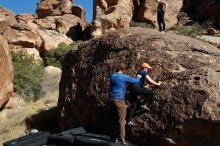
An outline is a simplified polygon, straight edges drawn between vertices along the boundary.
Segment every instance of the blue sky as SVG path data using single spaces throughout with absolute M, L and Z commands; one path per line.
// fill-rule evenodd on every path
M 17 14 L 28 13 L 35 13 L 36 8 L 36 4 L 41 0 L 0 0 L 0 6 L 8 9 L 12 11 Z M 82 6 L 86 11 L 86 18 L 88 22 L 91 22 L 92 18 L 93 9 L 92 11 L 93 0 L 74 0 L 74 4 Z

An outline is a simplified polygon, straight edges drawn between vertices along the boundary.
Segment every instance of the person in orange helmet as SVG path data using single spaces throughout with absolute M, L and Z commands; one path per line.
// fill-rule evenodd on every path
M 151 100 L 154 96 L 152 89 L 148 88 L 153 85 L 155 86 L 159 86 L 161 85 L 161 81 L 157 82 L 152 79 L 149 75 L 149 70 L 153 69 L 152 68 L 148 63 L 142 63 L 140 67 L 142 68 L 138 71 L 137 76 L 141 77 L 141 78 L 138 83 L 131 86 L 131 91 L 130 89 L 132 99 L 132 103 L 129 109 L 127 120 L 128 120 L 128 125 L 130 126 L 134 125 L 132 121 L 131 121 L 135 111 L 137 107 L 139 102 L 138 99 L 138 95 L 143 96 L 144 96 L 145 101 L 147 100 Z M 144 109 L 149 111 L 149 108 L 145 105 L 140 106 Z M 147 81 L 147 85 L 146 83 Z

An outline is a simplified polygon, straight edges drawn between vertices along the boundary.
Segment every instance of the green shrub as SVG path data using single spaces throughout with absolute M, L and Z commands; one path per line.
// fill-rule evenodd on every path
M 13 79 L 14 92 L 18 93 L 20 95 L 27 101 L 36 100 L 42 95 L 42 90 L 41 92 L 42 87 L 41 86 L 43 70 L 43 66 L 42 63 L 35 61 L 33 55 L 29 55 L 28 56 L 27 51 L 21 51 L 17 52 L 12 52 L 12 59 L 14 71 L 14 81 Z
M 195 24 L 194 24 L 190 26 L 184 26 L 177 28 L 176 27 L 176 31 L 177 31 L 181 34 L 183 34 L 187 36 L 193 37 L 194 38 L 199 35 L 203 34 L 205 31 L 205 30 L 202 26 L 197 23 Z
M 54 66 L 60 68 L 62 67 L 62 63 L 66 53 L 71 49 L 78 46 L 81 42 L 79 42 L 69 45 L 64 44 L 66 43 L 60 43 L 58 46 L 58 48 L 49 50 L 45 55 L 44 58 L 44 65 L 47 66 Z
M 129 25 L 131 27 L 136 27 L 149 28 L 153 28 L 153 24 L 152 23 L 151 24 L 149 20 L 149 22 L 141 22 L 131 21 Z

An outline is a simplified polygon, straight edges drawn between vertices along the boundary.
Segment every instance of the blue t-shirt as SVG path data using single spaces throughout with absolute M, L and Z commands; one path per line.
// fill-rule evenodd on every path
M 137 74 L 137 75 L 141 75 L 141 79 L 139 80 L 138 84 L 135 84 L 135 85 L 140 87 L 143 88 L 145 83 L 145 78 L 148 74 L 148 72 L 143 69 L 141 70 L 139 70 Z
M 140 78 L 141 77 L 133 78 L 127 75 L 120 73 L 113 73 L 111 76 L 110 81 L 109 98 L 112 99 L 118 99 L 124 101 L 125 99 L 125 95 L 126 83 L 137 84 L 139 82 Z

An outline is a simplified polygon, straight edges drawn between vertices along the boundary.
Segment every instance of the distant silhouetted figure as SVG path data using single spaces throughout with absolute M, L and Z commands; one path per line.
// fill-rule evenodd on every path
M 162 32 L 164 32 L 166 27 L 165 22 L 165 18 L 164 18 L 166 10 L 166 8 L 168 4 L 166 2 L 159 0 L 156 1 L 158 2 L 157 9 L 157 19 L 159 27 L 159 31 Z

